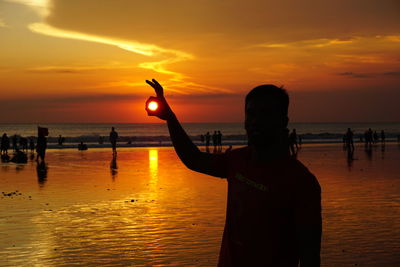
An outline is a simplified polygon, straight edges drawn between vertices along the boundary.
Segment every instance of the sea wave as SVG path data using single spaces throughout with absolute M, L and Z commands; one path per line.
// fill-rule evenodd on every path
M 48 144 L 49 148 L 60 147 L 75 147 L 78 143 L 82 142 L 89 145 L 91 147 L 110 147 L 109 137 L 95 134 L 91 135 L 85 135 L 69 137 L 67 136 L 63 137 L 64 141 L 62 146 L 58 146 L 59 137 L 48 137 Z M 143 147 L 152 146 L 171 146 L 172 144 L 170 137 L 165 135 L 156 135 L 154 136 L 120 136 L 118 139 L 118 146 L 134 147 L 137 146 Z M 343 135 L 335 133 L 319 133 L 317 134 L 309 133 L 298 135 L 301 139 L 300 143 L 307 144 L 330 143 L 341 143 L 343 140 Z M 222 139 L 223 145 L 247 145 L 247 135 L 238 135 L 224 135 Z M 398 140 L 399 133 L 386 133 L 386 141 L 389 142 Z M 196 145 L 205 145 L 205 142 L 202 142 L 200 135 L 193 135 L 188 137 L 190 137 Z M 354 137 L 354 142 L 363 142 L 363 135 L 359 134 Z M 29 136 L 28 139 L 33 139 L 36 144 L 36 136 Z M 17 139 L 21 138 L 17 135 Z M 210 144 L 212 146 L 212 138 Z

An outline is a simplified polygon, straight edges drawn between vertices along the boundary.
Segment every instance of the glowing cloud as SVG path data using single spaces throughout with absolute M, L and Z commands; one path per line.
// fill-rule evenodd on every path
M 41 16 L 44 17 L 50 14 L 50 0 L 7 0 L 5 1 L 22 4 L 28 6 L 29 6 Z
M 125 50 L 146 56 L 159 57 L 167 57 L 168 59 L 155 62 L 146 62 L 139 64 L 139 67 L 152 70 L 156 72 L 171 75 L 173 76 L 172 80 L 177 81 L 182 81 L 183 75 L 179 73 L 167 70 L 166 65 L 180 61 L 192 59 L 194 57 L 187 53 L 178 50 L 166 49 L 150 44 L 145 44 L 131 41 L 114 39 L 92 35 L 76 32 L 58 29 L 43 23 L 33 23 L 27 27 L 33 32 L 54 37 L 72 39 L 93 42 L 114 46 L 119 48 Z
M 280 43 L 271 43 L 259 44 L 254 47 L 273 48 L 286 48 L 295 47 L 300 48 L 298 47 L 313 48 L 319 48 L 338 45 L 352 44 L 355 41 L 352 39 L 348 40 L 332 39 L 328 39 L 325 38 L 321 39 L 315 39 L 298 41 L 294 42 Z
M 146 62 L 139 64 L 139 67 L 146 69 L 150 69 L 156 72 L 173 76 L 172 80 L 177 81 L 182 81 L 183 75 L 179 73 L 167 70 L 166 65 L 169 64 L 191 59 L 194 57 L 187 53 L 181 51 L 170 49 L 166 49 L 152 44 L 148 44 L 132 41 L 111 38 L 87 34 L 74 31 L 69 31 L 56 28 L 41 22 L 39 23 L 33 23 L 27 26 L 31 31 L 36 33 L 54 37 L 78 40 L 99 43 L 117 47 L 124 50 L 146 56 L 166 58 L 155 62 Z M 43 18 L 47 17 L 50 14 L 51 0 L 8 0 L 8 1 L 25 5 L 30 7 L 38 13 Z M 2 22 L 0 19 L 0 27 L 3 26 Z

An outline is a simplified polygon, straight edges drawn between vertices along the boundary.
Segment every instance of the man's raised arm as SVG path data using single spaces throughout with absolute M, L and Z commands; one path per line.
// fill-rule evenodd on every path
M 157 99 L 160 103 L 159 110 L 150 114 L 156 116 L 161 119 L 167 121 L 169 131 L 171 139 L 177 154 L 183 163 L 191 170 L 218 177 L 226 177 L 224 165 L 226 160 L 224 154 L 216 155 L 201 152 L 189 137 L 182 127 L 166 100 L 164 94 L 162 86 L 153 78 L 152 81 L 146 80 L 146 83 L 153 87 L 157 95 Z

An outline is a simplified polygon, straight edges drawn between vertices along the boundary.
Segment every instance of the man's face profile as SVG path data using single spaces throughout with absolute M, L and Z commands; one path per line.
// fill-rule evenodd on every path
M 276 142 L 286 131 L 287 124 L 288 120 L 286 116 L 282 114 L 282 109 L 279 104 L 278 100 L 271 97 L 264 97 L 262 98 L 252 98 L 248 99 L 245 109 L 245 128 L 248 136 L 249 144 L 256 145 L 267 146 Z

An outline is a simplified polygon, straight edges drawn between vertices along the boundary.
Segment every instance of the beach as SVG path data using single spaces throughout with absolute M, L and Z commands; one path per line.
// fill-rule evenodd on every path
M 211 177 L 188 170 L 179 160 L 172 147 L 130 147 L 119 149 L 115 161 L 110 148 L 90 148 L 86 152 L 75 149 L 52 149 L 47 152 L 46 158 L 47 170 L 37 169 L 36 162 L 31 160 L 26 164 L 2 163 L 0 167 L 0 232 L 0 266 L 72 266 L 216 266 L 225 218 L 227 185 L 224 179 Z M 317 144 L 303 145 L 297 156 L 318 179 L 322 189 L 323 221 L 323 235 L 321 255 L 322 266 L 400 266 L 400 224 L 400 146 L 394 142 L 383 146 L 376 144 L 368 154 L 360 143 L 356 145 L 354 160 L 348 160 L 345 152 L 340 144 Z

